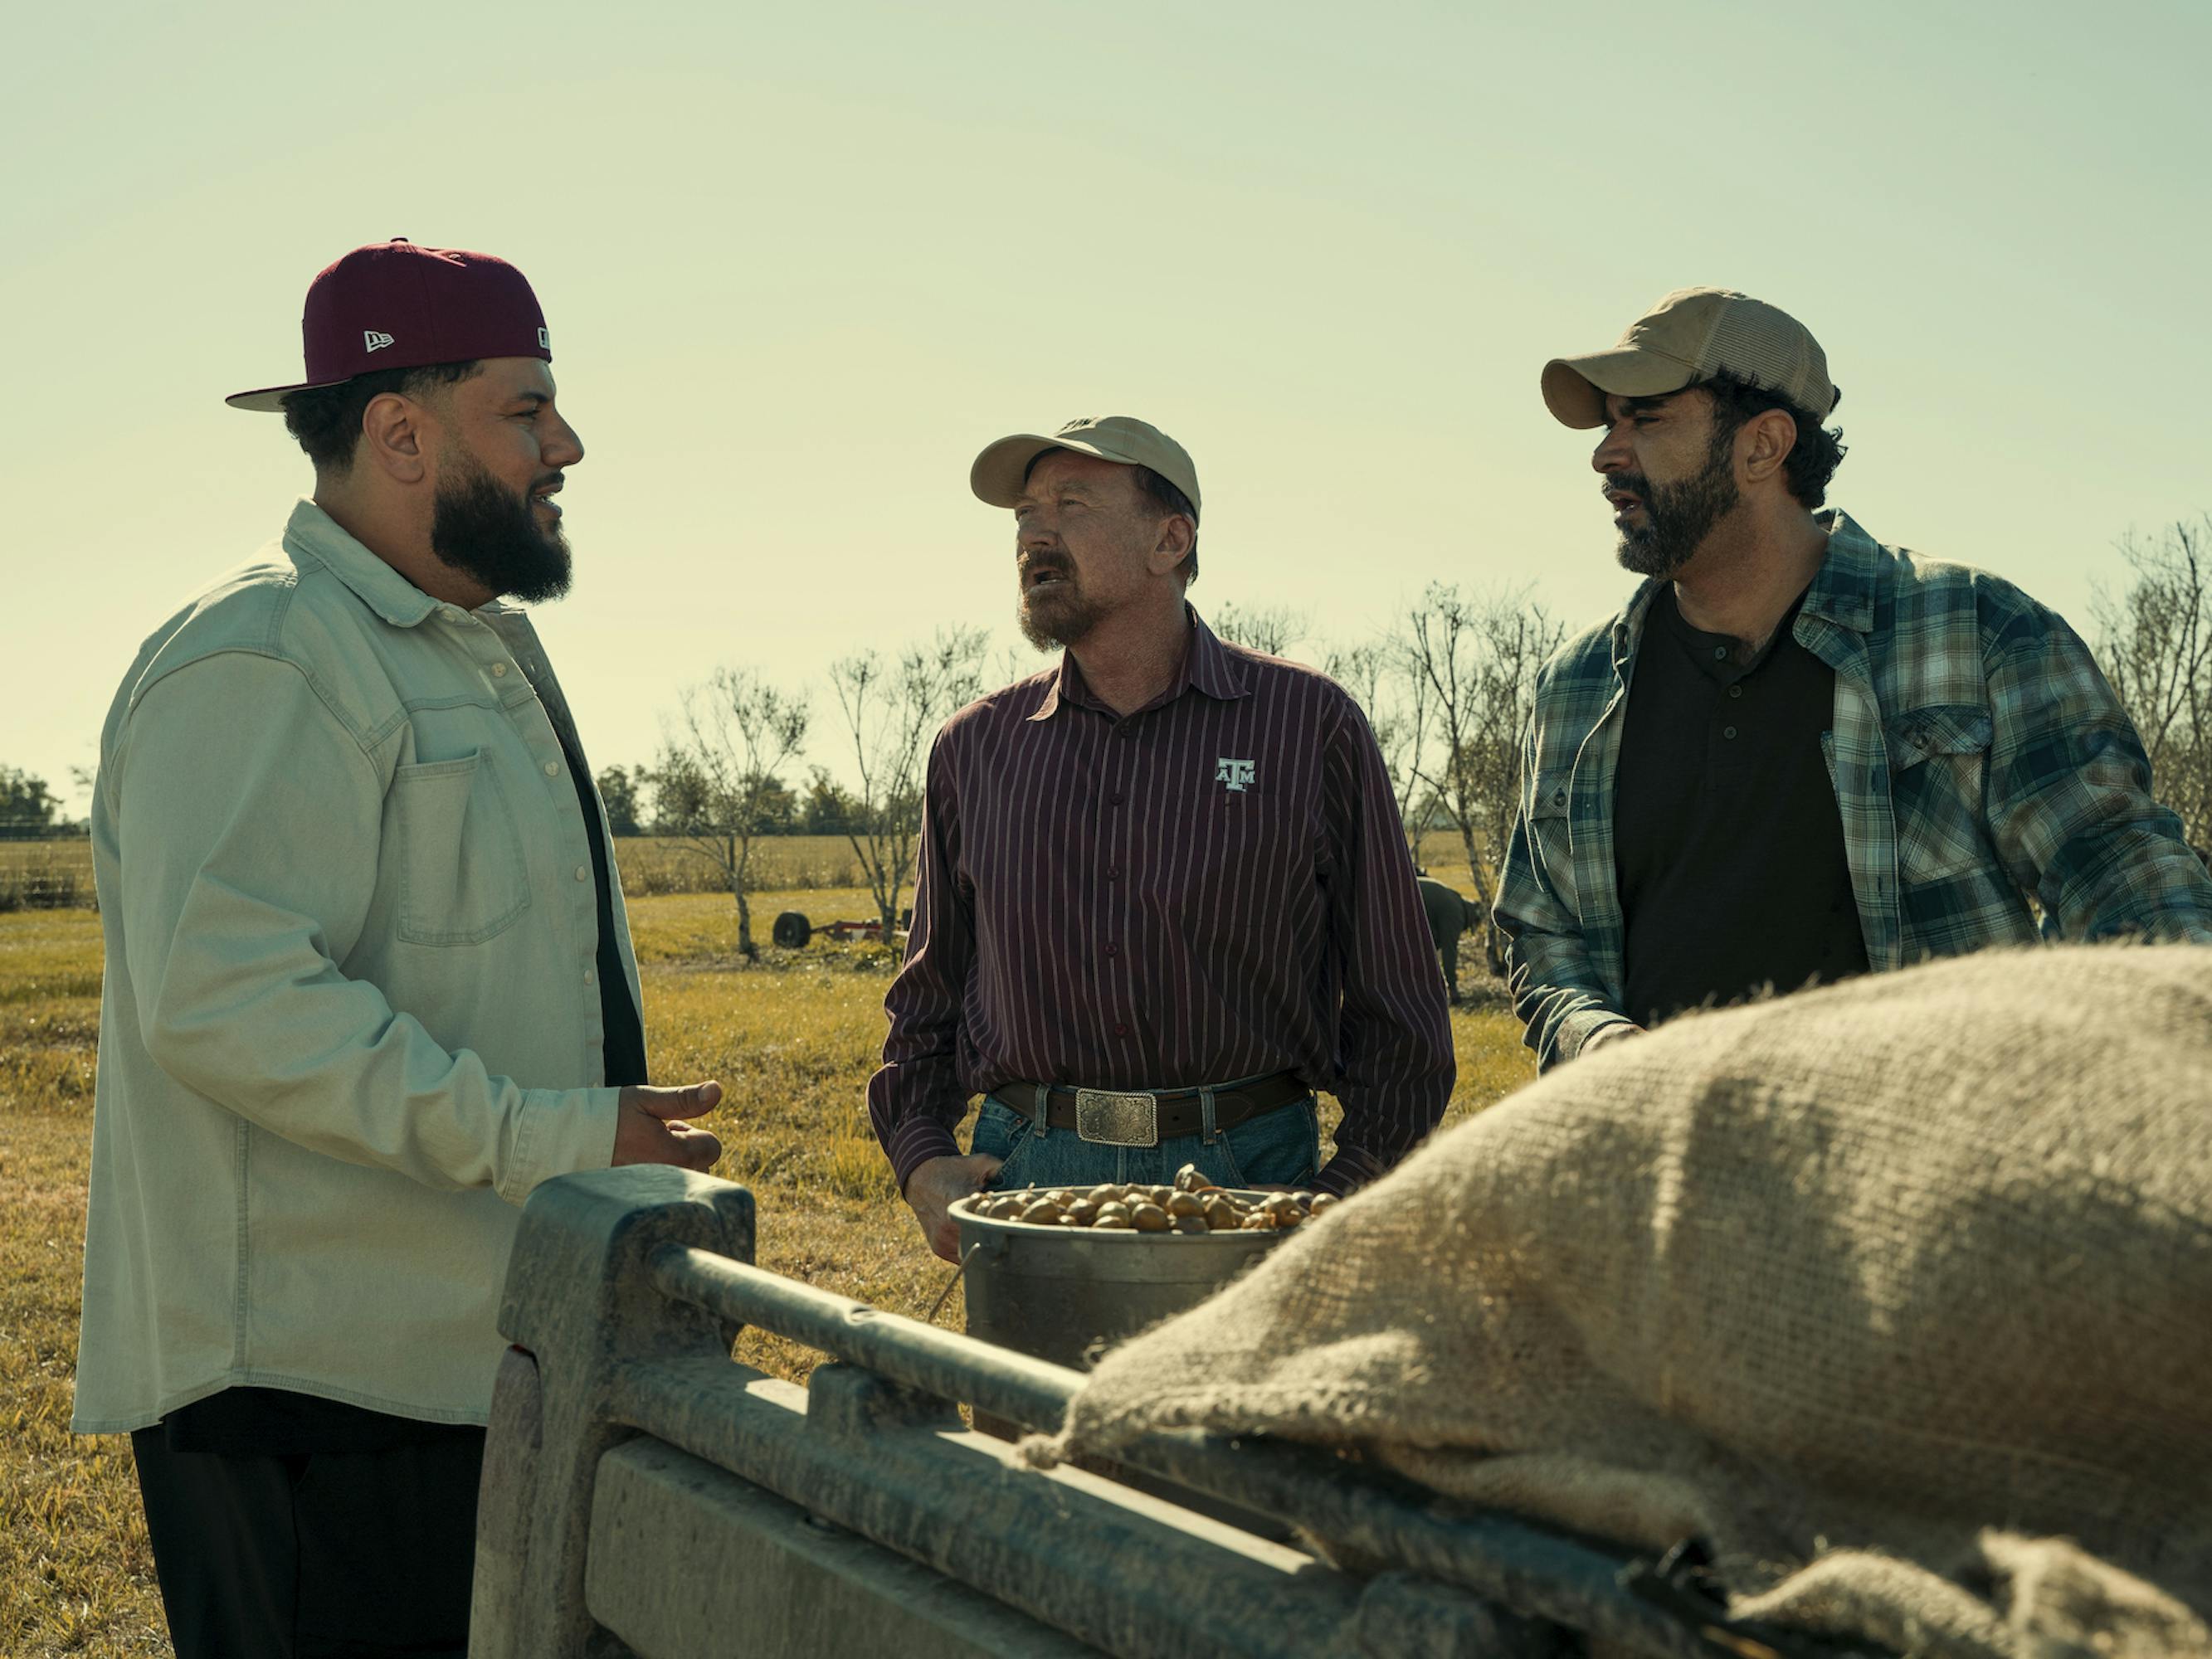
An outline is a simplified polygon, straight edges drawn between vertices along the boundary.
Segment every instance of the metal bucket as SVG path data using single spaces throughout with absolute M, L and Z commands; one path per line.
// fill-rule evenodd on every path
M 1287 1235 L 1272 1229 L 1182 1234 L 1047 1226 L 988 1218 L 974 1212 L 977 1204 L 1004 1195 L 996 1189 L 956 1201 L 951 1209 L 959 1228 L 969 1335 L 1073 1368 L 1089 1370 L 1103 1349 L 1200 1304 L 1237 1276 Z M 1265 1537 L 1285 1542 L 1291 1534 L 1279 1520 L 1102 1459 L 1078 1457 L 1078 1466 Z M 979 1412 L 973 1414 L 975 1430 L 1009 1439 L 1019 1437 L 1016 1427 Z M 1238 1190 L 1238 1197 L 1266 1196 Z
M 1209 1297 L 1287 1235 L 1273 1230 L 1230 1231 L 1187 1235 L 1043 1226 L 987 1218 L 973 1212 L 977 1203 L 1004 1195 L 996 1191 L 956 1201 L 951 1209 L 959 1226 L 969 1334 L 1067 1366 L 1089 1370 L 1100 1348 L 1134 1334 Z

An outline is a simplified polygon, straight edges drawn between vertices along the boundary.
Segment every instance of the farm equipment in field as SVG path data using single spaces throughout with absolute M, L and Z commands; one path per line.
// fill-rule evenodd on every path
M 841 944 L 855 939 L 880 943 L 884 934 L 880 919 L 839 920 L 815 925 L 804 913 L 787 911 L 778 914 L 771 927 L 771 939 L 775 945 L 787 949 L 802 949 L 817 935 L 833 939 Z M 902 913 L 898 926 L 892 930 L 892 942 L 903 944 L 911 915 L 910 909 Z
M 511 1341 L 495 1389 L 479 1513 L 471 1652 L 481 1659 L 690 1659 L 690 1656 L 1135 1656 L 1146 1659 L 1226 1656 L 1520 1656 L 1579 1653 L 1585 1636 L 1629 1651 L 1689 1658 L 1715 1651 L 1680 1614 L 1620 1586 L 1621 1559 L 1601 1547 L 1492 1514 L 1446 1513 L 1422 1490 L 1306 1447 L 1177 1431 L 1140 1441 L 1127 1459 L 1148 1474 L 1329 1538 L 1352 1555 L 1414 1565 L 1369 1577 L 1081 1468 L 1029 1467 L 1013 1444 L 965 1428 L 959 1405 L 1030 1430 L 1057 1427 L 1081 1372 L 822 1291 L 752 1267 L 754 1203 L 745 1188 L 679 1170 L 640 1165 L 562 1178 L 540 1186 L 526 1207 L 502 1303 L 500 1328 Z M 732 1361 L 735 1333 L 750 1324 L 829 1355 L 802 1389 Z

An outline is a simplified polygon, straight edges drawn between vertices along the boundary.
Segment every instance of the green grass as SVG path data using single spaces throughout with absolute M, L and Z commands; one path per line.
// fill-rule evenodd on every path
M 67 1431 L 75 1359 L 101 951 L 99 917 L 80 908 L 0 915 L 0 1655 L 159 1655 L 168 1651 L 126 1440 L 73 1438 Z M 736 952 L 734 908 L 726 894 L 676 894 L 630 900 L 656 1077 L 664 1083 L 719 1077 L 728 1094 L 713 1121 L 726 1146 L 718 1174 L 752 1187 L 760 1203 L 759 1259 L 764 1267 L 903 1314 L 925 1316 L 953 1271 L 928 1253 L 900 1202 L 866 1122 L 863 1097 L 884 1028 L 881 1004 L 896 962 L 882 946 L 821 942 L 747 963 Z M 1447 1121 L 1464 1117 L 1517 1086 L 1532 1073 L 1514 1021 L 1495 997 L 1452 1016 L 1461 1076 Z M 818 921 L 872 914 L 864 893 L 849 884 L 807 887 L 795 883 L 753 898 L 757 940 L 778 908 L 798 908 Z M 813 1353 L 750 1332 L 740 1341 L 740 1358 L 782 1376 L 804 1377 Z M 1432 868 L 1466 888 L 1464 865 L 1449 868 L 1439 847 Z M 956 1328 L 964 1316 L 957 1291 L 938 1316 Z

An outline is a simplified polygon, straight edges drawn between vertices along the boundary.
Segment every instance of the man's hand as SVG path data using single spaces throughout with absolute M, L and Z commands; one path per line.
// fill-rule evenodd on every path
M 943 1260 L 958 1262 L 958 1223 L 948 1214 L 951 1204 L 983 1188 L 1001 1166 L 1001 1160 L 986 1154 L 931 1158 L 918 1165 L 908 1177 L 905 1196 L 932 1250 Z
M 667 1164 L 705 1173 L 722 1154 L 721 1142 L 712 1132 L 694 1127 L 685 1119 L 713 1110 L 723 1094 L 719 1082 L 711 1080 L 681 1088 L 630 1085 L 622 1088 L 611 1165 L 645 1164 Z

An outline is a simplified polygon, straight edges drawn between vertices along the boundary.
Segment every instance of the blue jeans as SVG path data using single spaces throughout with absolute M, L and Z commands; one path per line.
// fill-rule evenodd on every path
M 1085 1141 L 1073 1128 L 1046 1128 L 989 1096 L 983 1100 L 971 1140 L 971 1153 L 993 1155 L 1002 1160 L 996 1187 L 1095 1185 L 1106 1182 L 1167 1184 L 1183 1164 L 1191 1163 L 1218 1185 L 1243 1188 L 1262 1183 L 1309 1188 L 1317 1173 L 1319 1149 L 1316 1100 L 1310 1095 L 1218 1133 L 1210 1146 L 1200 1133 L 1164 1139 L 1152 1147 L 1125 1147 Z

